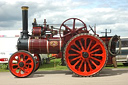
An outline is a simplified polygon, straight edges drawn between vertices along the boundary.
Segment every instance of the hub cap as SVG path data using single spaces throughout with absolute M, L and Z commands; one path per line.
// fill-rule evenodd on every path
M 20 67 L 23 67 L 24 65 L 23 61 L 22 63 L 21 61 L 19 64 Z
M 88 58 L 89 54 L 86 52 L 82 52 L 82 56 L 85 58 Z

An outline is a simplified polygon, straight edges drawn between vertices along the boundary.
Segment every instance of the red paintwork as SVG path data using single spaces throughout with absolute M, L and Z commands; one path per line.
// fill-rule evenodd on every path
M 33 37 L 32 36 L 29 40 L 29 52 L 38 54 L 42 52 L 47 53 L 47 49 L 46 51 L 47 45 L 47 39 L 42 39 L 41 37 L 37 37 L 40 39 L 36 39 Z M 44 48 L 44 49 L 43 50 L 43 48 Z
M 33 36 L 41 36 L 41 27 L 33 27 L 33 28 L 32 32 Z
M 81 20 L 77 18 L 70 18 L 66 20 L 61 24 L 59 31 L 60 37 L 61 38 L 64 38 L 64 43 L 66 44 L 68 40 L 72 38 L 74 35 L 82 33 L 88 33 L 87 27 L 85 23 Z M 71 28 L 66 25 L 66 22 L 71 21 L 73 20 L 73 27 Z M 76 21 L 78 21 L 82 23 L 83 24 L 80 24 L 84 26 L 77 28 L 76 25 Z M 61 33 L 62 31 L 62 27 L 65 27 L 65 30 L 63 32 L 63 37 L 62 37 Z M 84 30 L 83 31 L 83 29 L 84 29 Z
M 23 5 L 22 10 L 23 29 L 21 33 L 21 36 L 18 40 L 18 42 L 17 47 L 19 51 L 15 53 L 10 57 L 9 64 L 9 69 L 11 73 L 17 77 L 26 77 L 30 75 L 32 73 L 37 70 L 40 64 L 39 61 L 41 60 L 39 54 L 59 54 L 55 57 L 58 58 L 62 58 L 62 61 L 65 60 L 67 65 L 68 66 L 70 70 L 79 75 L 84 76 L 89 76 L 97 74 L 98 72 L 102 70 L 102 69 L 105 65 L 107 61 L 107 50 L 109 41 L 111 37 L 107 37 L 107 29 L 105 33 L 104 31 L 106 37 L 100 37 L 100 39 L 97 33 L 96 35 L 96 30 L 93 30 L 90 26 L 91 30 L 88 30 L 86 24 L 81 20 L 77 18 L 70 18 L 64 21 L 61 25 L 59 30 L 54 30 L 56 28 L 52 26 L 46 24 L 46 19 L 44 19 L 44 21 L 43 25 L 37 24 L 36 19 L 34 19 L 32 34 L 33 35 L 29 35 L 28 32 L 28 7 Z M 112 63 L 111 60 L 113 56 L 109 52 L 108 54 L 108 63 Z M 57 35 L 58 31 L 59 31 L 60 37 L 54 37 L 54 35 Z M 115 50 L 115 46 L 113 45 L 114 46 L 110 48 L 112 51 Z M 89 31 L 93 31 L 94 34 L 93 35 L 89 34 Z M 33 57 L 31 54 L 31 53 L 35 55 Z M 115 44 L 115 42 L 114 42 L 110 44 Z M 106 46 L 104 46 L 104 43 L 105 43 Z M 79 26 L 76 25 L 79 24 Z M 63 35 L 63 36 L 61 35 L 62 33 Z
M 29 41 L 29 51 L 32 53 L 38 53 L 36 54 L 43 53 L 47 53 L 56 54 L 60 53 L 60 47 L 64 47 L 71 38 L 77 34 L 84 33 L 89 33 L 89 31 L 87 29 L 86 25 L 82 20 L 75 18 L 70 18 L 66 20 L 61 24 L 59 32 L 61 40 L 62 41 L 64 42 L 60 44 L 62 45 L 60 46 L 59 47 L 60 43 L 61 42 L 57 41 L 58 42 L 58 46 L 52 47 L 54 46 L 50 46 L 50 42 L 51 42 L 50 39 L 52 39 L 54 39 L 51 41 L 54 41 L 55 38 L 53 38 L 53 34 L 49 35 L 46 35 L 46 38 L 39 37 L 39 39 L 32 37 Z M 33 35 L 36 36 L 40 36 L 41 34 L 41 27 L 34 27 L 33 30 Z M 111 38 L 111 36 L 109 37 L 100 37 L 104 42 L 108 48 L 108 43 Z M 107 64 L 112 64 L 112 58 L 113 56 L 108 53 L 108 60 Z M 73 24 L 72 28 L 68 27 L 66 24 L 66 22 L 71 21 L 69 20 L 73 20 Z M 76 21 L 78 21 L 82 23 L 83 25 L 84 26 L 76 29 Z M 46 27 L 46 24 L 44 27 L 44 31 L 51 31 L 52 34 L 53 30 L 49 29 L 49 26 Z M 62 38 L 61 33 L 62 27 L 63 27 L 67 28 L 63 31 L 63 35 L 64 35 Z M 60 55 L 55 56 L 58 58 L 58 57 L 62 58 L 62 56 Z M 95 33 L 95 35 L 99 35 L 97 34 Z M 47 41 L 47 39 L 48 40 L 48 44 Z M 48 38 L 49 38 L 50 38 L 49 40 Z M 57 39 L 59 39 L 58 37 Z M 84 29 L 86 30 L 83 30 Z
M 108 48 L 108 43 L 112 36 L 107 36 L 107 38 L 105 37 L 100 37 L 104 42 Z
M 40 62 L 40 56 L 38 54 L 34 54 L 34 57 L 36 62 L 36 66 L 35 71 L 39 68 Z
M 102 69 L 105 65 L 107 60 L 107 54 L 106 50 L 107 50 L 100 38 L 104 41 L 105 44 L 108 48 L 108 43 L 111 37 L 101 37 L 99 38 L 98 34 L 94 33 L 95 36 L 89 34 L 89 30 L 87 30 L 87 26 L 86 25 L 82 20 L 75 18 L 69 18 L 62 23 L 59 30 L 60 37 L 53 37 L 54 34 L 55 36 L 58 32 L 57 30 L 53 30 L 53 27 L 49 28 L 49 25 L 46 25 L 46 20 L 44 21 L 44 25 L 42 26 L 33 27 L 32 35 L 30 37 L 29 35 L 28 44 L 26 47 L 28 46 L 28 53 L 23 51 L 18 51 L 18 52 L 13 54 L 9 61 L 9 68 L 13 75 L 17 76 L 18 77 L 25 77 L 30 75 L 33 71 L 33 70 L 37 70 L 39 66 L 39 63 L 35 63 L 35 61 L 39 61 L 39 54 L 58 54 L 53 57 L 60 58 L 62 58 L 62 56 L 64 57 L 68 67 L 75 73 L 82 76 L 90 76 L 95 74 L 102 70 Z M 73 20 L 73 24 L 72 28 L 68 27 L 66 24 L 69 20 Z M 112 57 L 108 52 L 108 64 L 112 64 Z M 81 27 L 77 27 L 75 23 L 79 21 L 81 24 L 82 22 L 82 26 Z M 29 52 L 37 56 L 37 59 L 34 59 L 29 53 Z M 19 62 L 20 64 L 21 62 L 25 64 L 24 65 L 23 67 L 19 66 Z M 25 58 L 21 59 L 21 55 L 25 56 L 23 57 Z M 14 61 L 18 62 L 15 64 L 12 62 Z M 23 73 L 25 74 L 21 74 L 21 71 L 25 72 Z M 27 61 L 31 61 L 30 62 L 28 65 Z M 18 72 L 17 73 L 17 68 L 20 71 Z M 65 30 L 62 30 L 62 28 L 65 28 Z M 25 59 L 26 55 L 28 58 Z M 31 67 L 27 67 L 30 65 L 31 65 Z M 63 36 L 60 34 L 63 33 Z M 16 68 L 13 66 L 17 66 Z M 15 58 L 18 57 L 18 59 Z
M 100 71 L 104 66 L 106 62 L 107 52 L 106 54 L 105 48 L 102 42 L 93 36 L 89 35 L 81 35 L 77 37 L 72 40 L 71 41 L 67 46 L 65 53 L 65 59 L 67 63 L 67 66 L 74 72 L 79 75 L 84 76 L 90 76 Z M 83 52 L 84 52 L 88 53 L 88 57 L 87 58 L 83 57 Z M 78 50 L 77 50 L 71 46 L 75 46 Z M 77 44 L 75 43 L 78 42 L 79 42 L 80 46 Z M 75 52 L 76 53 L 71 53 L 71 50 Z M 80 40 L 83 39 L 84 41 L 84 42 Z M 89 39 L 90 41 L 88 42 L 87 40 Z M 93 61 L 97 61 L 97 63 L 95 62 Z M 99 58 L 96 57 L 98 56 Z
M 56 38 L 48 39 L 40 37 L 31 37 L 29 41 L 29 52 L 39 54 L 45 54 L 49 53 L 54 54 L 58 54 L 60 52 L 62 45 L 62 40 L 60 43 L 60 38 Z M 52 42 L 56 42 L 58 44 L 54 46 L 53 44 L 53 47 L 50 43 Z
M 10 57 L 9 64 L 9 68 L 12 74 L 18 77 L 25 77 L 31 74 L 35 69 L 35 62 L 33 60 L 32 56 L 27 53 L 22 51 L 19 51 L 15 53 Z M 22 62 L 23 64 L 24 62 L 24 66 L 22 67 L 21 68 L 19 64 Z M 22 56 L 24 57 L 21 57 Z
M 52 57 L 58 58 L 62 58 L 62 52 L 59 52 L 59 54 L 52 54 Z
M 108 46 L 109 40 L 110 40 L 112 36 L 108 36 L 107 38 L 105 37 L 100 37 L 104 42 L 106 45 L 108 50 Z M 108 58 L 107 65 L 109 65 L 113 64 L 112 61 L 112 57 L 115 57 L 111 55 L 110 54 L 108 51 Z
M 109 40 L 113 37 L 111 36 L 107 36 L 107 38 L 105 37 L 100 37 L 104 42 L 106 45 L 108 50 L 108 46 Z M 112 61 L 112 57 L 116 57 L 113 55 L 111 55 L 108 51 L 108 60 L 107 64 L 109 65 L 113 64 Z M 112 41 L 119 41 L 116 39 L 114 40 Z M 114 46 L 113 50 L 115 48 Z

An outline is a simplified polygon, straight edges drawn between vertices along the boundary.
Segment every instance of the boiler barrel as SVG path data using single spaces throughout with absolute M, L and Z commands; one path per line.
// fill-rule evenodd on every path
M 49 54 L 47 53 L 53 54 L 57 54 L 61 51 L 62 43 L 61 39 L 57 38 L 59 39 L 53 39 L 55 38 L 49 39 L 43 39 L 40 37 L 41 38 L 37 37 L 39 38 L 30 38 L 29 41 L 29 47 L 28 45 L 29 49 L 29 52 L 33 53 L 44 54 Z

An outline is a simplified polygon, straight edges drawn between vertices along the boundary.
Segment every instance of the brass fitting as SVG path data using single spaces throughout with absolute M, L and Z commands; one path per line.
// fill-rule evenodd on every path
M 24 10 L 28 10 L 29 7 L 27 6 L 22 6 L 21 9 Z

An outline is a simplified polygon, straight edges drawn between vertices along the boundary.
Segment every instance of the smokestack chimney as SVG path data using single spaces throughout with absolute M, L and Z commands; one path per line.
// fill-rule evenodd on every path
M 21 38 L 28 38 L 28 8 L 30 7 L 24 6 L 21 7 L 22 11 L 22 26 L 23 28 L 21 33 L 21 35 L 22 33 Z

